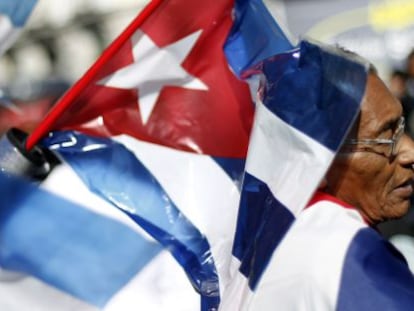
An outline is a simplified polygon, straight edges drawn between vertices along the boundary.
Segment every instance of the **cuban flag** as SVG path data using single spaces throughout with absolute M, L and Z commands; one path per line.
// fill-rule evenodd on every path
M 369 64 L 355 55 L 337 48 L 333 48 L 311 41 L 302 41 L 297 48 L 267 59 L 252 69 L 250 73 L 262 75 L 261 83 L 245 170 L 233 250 L 232 276 L 224 293 L 220 310 L 273 310 L 277 308 L 284 310 L 299 308 L 317 310 L 336 310 L 338 297 L 335 292 L 342 274 L 341 267 L 334 271 L 335 283 L 327 277 L 325 287 L 330 293 L 318 301 L 319 295 L 307 286 L 308 279 L 295 279 L 295 272 L 288 264 L 307 267 L 309 274 L 323 278 L 317 272 L 330 267 L 319 266 L 312 261 L 306 265 L 307 259 L 326 238 L 323 233 L 330 234 L 328 230 L 319 233 L 320 240 L 307 240 L 302 237 L 307 236 L 306 229 L 313 226 L 308 223 L 320 224 L 322 217 L 315 216 L 302 227 L 303 231 L 295 232 L 296 225 L 309 201 L 318 187 L 359 111 L 360 105 L 365 89 Z M 342 263 L 345 257 L 347 244 L 340 247 L 345 252 L 334 255 L 336 261 Z M 289 288 L 282 296 L 280 288 Z M 335 233 L 335 225 L 329 224 L 331 230 Z M 353 227 L 354 233 L 361 227 Z M 289 286 L 300 282 L 301 286 Z M 326 304 L 327 299 L 331 304 Z
M 38 0 L 2 0 L 0 3 L 0 55 L 2 55 L 15 41 L 18 36 L 31 13 L 34 7 Z
M 247 310 L 252 311 L 293 310 L 410 310 L 414 303 L 414 277 L 403 255 L 366 221 L 357 208 L 323 192 L 322 180 L 359 112 L 361 102 L 365 93 L 370 66 L 367 61 L 346 50 L 310 41 L 302 41 L 296 49 L 267 58 L 249 72 L 262 76 L 255 116 L 246 163 L 235 237 L 232 251 L 233 257 L 230 280 L 225 288 L 219 310 Z
M 148 310 L 217 310 L 230 277 L 231 254 L 240 197 L 240 188 L 254 111 L 254 105 L 248 84 L 238 76 L 242 71 L 266 57 L 293 48 L 260 0 L 245 1 L 215 0 L 199 2 L 187 0 L 168 0 L 151 2 L 102 55 L 80 80 L 64 95 L 26 142 L 29 149 L 41 139 L 43 145 L 57 153 L 63 161 L 40 186 L 48 192 L 25 189 L 35 197 L 27 195 L 22 203 L 14 196 L 23 213 L 11 213 L 2 219 L 10 237 L 0 262 L 4 273 L 19 273 L 13 282 L 2 282 L 10 300 L 0 297 L 0 305 L 9 306 L 11 299 L 17 311 L 44 304 L 55 310 L 134 310 L 139 307 Z M 34 232 L 26 234 L 24 228 L 30 224 Z M 39 202 L 47 202 L 45 209 L 36 208 Z M 26 208 L 33 214 L 26 216 Z M 21 243 L 12 243 L 17 237 Z

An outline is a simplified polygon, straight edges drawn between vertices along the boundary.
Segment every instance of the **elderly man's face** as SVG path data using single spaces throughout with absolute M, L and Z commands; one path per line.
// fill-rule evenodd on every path
M 410 203 L 410 198 L 413 193 L 413 185 L 414 143 L 407 135 L 403 135 L 397 147 L 395 156 L 389 156 L 384 150 L 390 146 L 383 145 L 363 145 L 363 147 L 356 145 L 351 146 L 346 144 L 337 156 L 327 175 L 327 191 L 342 200 L 358 208 L 366 219 L 373 225 L 385 220 L 400 217 L 407 213 Z M 348 138 L 353 139 L 391 139 L 398 126 L 398 121 L 402 114 L 402 107 L 380 79 L 374 74 L 370 74 L 365 94 L 361 108 L 361 114 Z

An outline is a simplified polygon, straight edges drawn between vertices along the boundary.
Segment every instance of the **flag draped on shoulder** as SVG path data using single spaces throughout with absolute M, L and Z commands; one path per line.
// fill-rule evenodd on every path
M 252 73 L 262 75 L 262 84 L 259 91 L 261 100 L 258 101 L 246 164 L 236 231 L 233 249 L 234 260 L 233 267 L 236 271 L 224 295 L 220 310 L 269 310 L 278 291 L 272 291 L 280 286 L 277 282 L 291 282 L 291 280 L 261 283 L 262 278 L 272 277 L 272 268 L 277 266 L 278 245 L 289 235 L 289 230 L 310 199 L 320 183 L 347 133 L 356 118 L 365 89 L 369 64 L 353 54 L 338 48 L 333 48 L 309 41 L 302 41 L 296 49 L 267 59 L 253 69 Z
M 292 47 L 261 1 L 255 0 L 248 1 L 214 0 L 198 2 L 189 0 L 152 1 L 110 46 L 86 73 L 61 99 L 26 141 L 29 149 L 43 137 L 43 145 L 59 154 L 64 163 L 53 171 L 41 186 L 93 210 L 92 217 L 85 224 L 102 214 L 131 228 L 146 238 L 141 247 L 130 246 L 134 256 L 143 256 L 139 266 L 131 267 L 131 261 L 122 262 L 110 261 L 111 268 L 94 257 L 96 274 L 108 268 L 128 270 L 127 277 L 120 279 L 118 286 L 101 297 L 98 289 L 85 283 L 77 290 L 77 273 L 61 274 L 58 267 L 49 273 L 39 274 L 30 266 L 30 262 L 37 259 L 28 254 L 19 253 L 29 265 L 24 271 L 49 289 L 68 295 L 89 308 L 125 310 L 125 305 L 152 310 L 194 310 L 194 305 L 188 304 L 201 296 L 201 310 L 216 310 L 230 276 L 231 251 L 236 224 L 241 182 L 254 111 L 254 105 L 248 84 L 238 76 L 245 69 L 263 59 Z M 152 263 L 158 262 L 158 272 L 165 262 L 160 259 L 168 251 L 188 277 L 184 300 L 170 299 L 165 306 L 160 302 L 167 293 L 155 289 L 148 304 L 130 293 L 146 292 L 142 282 L 147 277 L 147 288 L 151 287 L 151 280 L 148 276 Z M 172 268 L 162 276 L 171 283 L 175 283 L 176 271 Z M 66 236 L 56 236 L 54 243 L 65 243 Z M 44 217 L 53 219 L 53 213 L 44 213 L 32 221 Z M 54 254 L 50 254 L 48 262 L 54 262 Z M 181 292 L 177 290 L 173 292 L 177 297 Z M 59 277 L 59 286 L 53 281 Z M 103 225 L 99 231 L 107 232 Z
M 4 0 L 0 2 L 0 55 L 4 53 L 15 41 L 22 28 L 26 22 L 37 2 L 37 0 Z

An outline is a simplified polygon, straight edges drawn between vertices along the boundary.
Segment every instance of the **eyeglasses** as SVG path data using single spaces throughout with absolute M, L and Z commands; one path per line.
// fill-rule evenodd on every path
M 358 145 L 362 148 L 352 151 L 356 152 L 360 151 L 359 152 L 363 151 L 368 152 L 372 152 L 385 155 L 387 157 L 395 157 L 399 150 L 401 138 L 403 136 L 405 128 L 405 120 L 403 116 L 401 116 L 398 122 L 397 126 L 393 135 L 391 139 L 380 139 L 382 138 L 374 139 L 351 139 L 345 140 L 344 145 Z M 370 146 L 381 146 L 381 149 L 374 149 Z

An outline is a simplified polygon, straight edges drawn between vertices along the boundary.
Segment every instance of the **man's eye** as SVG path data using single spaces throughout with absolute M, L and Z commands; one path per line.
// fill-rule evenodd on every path
M 392 128 L 389 128 L 389 129 L 382 131 L 378 137 L 376 138 L 381 139 L 392 139 L 393 133 L 394 132 Z

